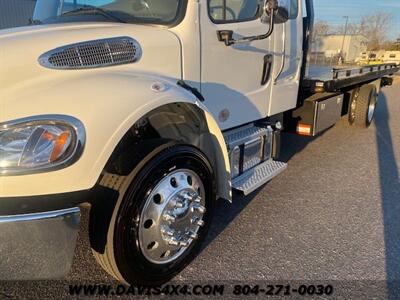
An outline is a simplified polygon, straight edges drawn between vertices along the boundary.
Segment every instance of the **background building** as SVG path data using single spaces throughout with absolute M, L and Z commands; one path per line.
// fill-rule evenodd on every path
M 317 36 L 314 42 L 313 52 L 326 57 L 327 58 L 331 58 L 341 56 L 344 62 L 355 62 L 361 53 L 367 50 L 368 40 L 365 36 L 361 35 L 343 35 L 331 34 L 329 35 L 325 35 Z
M 0 29 L 20 26 L 24 26 L 29 24 L 29 20 L 32 16 L 36 0 L 0 0 Z

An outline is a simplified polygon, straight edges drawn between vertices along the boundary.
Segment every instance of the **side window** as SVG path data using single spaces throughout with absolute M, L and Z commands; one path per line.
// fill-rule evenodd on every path
M 264 1 L 262 0 L 209 0 L 208 3 L 209 14 L 211 19 L 216 23 L 227 23 L 247 21 L 255 19 L 260 16 L 261 8 Z
M 304 0 L 302 0 L 303 14 L 302 18 L 303 16 L 303 18 L 308 17 L 308 13 L 306 7 L 307 9 L 306 1 Z

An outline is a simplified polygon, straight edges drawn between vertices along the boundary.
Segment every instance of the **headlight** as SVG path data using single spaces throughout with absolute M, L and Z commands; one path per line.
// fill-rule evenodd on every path
M 49 171 L 67 167 L 77 160 L 82 153 L 85 141 L 85 131 L 82 123 L 77 119 L 67 116 L 52 115 L 50 116 L 41 116 L 18 120 L 0 124 L 0 175 L 18 175 Z

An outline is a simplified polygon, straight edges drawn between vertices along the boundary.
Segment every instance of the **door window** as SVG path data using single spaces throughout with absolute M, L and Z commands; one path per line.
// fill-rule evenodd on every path
M 279 0 L 278 2 L 280 7 L 284 8 L 287 11 L 289 19 L 296 19 L 299 11 L 298 0 Z
M 262 5 L 264 1 L 262 0 L 209 0 L 208 5 L 209 15 L 213 22 L 218 23 L 228 23 L 248 21 L 253 20 L 260 17 L 261 9 Z

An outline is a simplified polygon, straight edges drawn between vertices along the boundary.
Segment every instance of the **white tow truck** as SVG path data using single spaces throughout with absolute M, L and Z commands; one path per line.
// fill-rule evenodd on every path
M 95 258 L 106 271 L 125 284 L 160 284 L 169 280 L 192 261 L 200 249 L 211 223 L 217 199 L 232 200 L 232 191 L 249 194 L 282 172 L 287 165 L 279 160 L 281 130 L 314 137 L 347 115 L 350 125 L 368 127 L 372 122 L 380 88 L 393 82 L 390 76 L 400 69 L 394 64 L 334 69 L 327 75 L 307 73 L 307 59 L 313 22 L 313 0 L 37 0 L 31 26 L 0 31 L 0 280 L 63 278 L 71 268 L 82 205 L 90 204 L 89 237 Z

